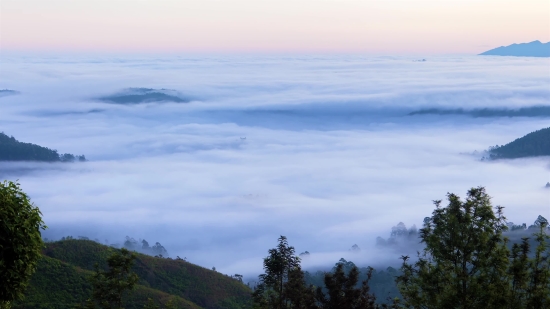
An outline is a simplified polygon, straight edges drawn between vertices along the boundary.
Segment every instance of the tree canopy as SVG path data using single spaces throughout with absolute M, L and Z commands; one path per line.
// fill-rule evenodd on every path
M 546 156 L 550 156 L 550 128 L 545 128 L 530 133 L 505 145 L 491 147 L 489 151 L 491 159 L 509 159 L 525 157 Z
M 0 186 L 0 303 L 0 307 L 8 308 L 10 303 L 16 300 L 21 299 L 30 279 L 36 268 L 43 246 L 43 242 L 41 236 L 41 231 L 47 227 L 43 224 L 41 211 L 31 203 L 30 198 L 20 189 L 19 184 L 9 181 L 4 181 Z
M 536 235 L 538 245 L 533 259 L 529 258 L 528 238 L 524 238 L 522 244 L 515 244 L 510 252 L 507 246 L 508 239 L 502 235 L 507 228 L 502 206 L 493 209 L 488 195 L 482 186 L 468 191 L 466 200 L 461 200 L 459 196 L 451 193 L 447 195 L 448 205 L 442 208 L 441 201 L 435 201 L 436 208 L 430 217 L 424 219 L 424 226 L 420 231 L 421 241 L 427 245 L 414 263 L 409 263 L 409 256 L 403 256 L 402 274 L 397 280 L 406 308 L 424 308 L 428 309 L 451 308 L 475 309 L 480 308 L 548 308 L 550 304 L 550 274 L 549 253 L 547 241 L 548 236 L 544 230 L 547 224 L 545 220 L 539 220 L 539 231 Z
M 92 300 L 88 303 L 90 308 L 95 308 L 96 305 L 103 309 L 109 309 L 113 308 L 118 309 L 123 309 L 122 300 L 124 293 L 133 289 L 138 281 L 138 275 L 131 270 L 133 263 L 137 256 L 124 248 L 119 251 L 117 251 L 107 259 L 108 270 L 104 271 L 100 269 L 98 264 L 95 265 L 95 274 L 91 277 L 92 289 Z
M 17 140 L 12 136 L 11 137 L 1 132 L 0 133 L 0 161 L 32 161 L 55 162 L 65 162 L 86 161 L 85 155 L 80 155 L 76 156 L 68 153 L 60 155 L 56 150 L 54 150 L 34 144 L 21 142 Z

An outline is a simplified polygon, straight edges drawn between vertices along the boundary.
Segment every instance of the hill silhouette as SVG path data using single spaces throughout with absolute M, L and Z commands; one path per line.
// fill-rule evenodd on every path
M 180 97 L 175 91 L 166 89 L 137 88 L 129 88 L 119 93 L 98 98 L 101 101 L 108 103 L 128 105 L 141 104 L 145 103 L 158 102 L 166 102 L 185 103 L 189 101 Z
M 149 297 L 157 303 L 164 304 L 170 300 L 175 301 L 180 308 L 228 309 L 249 307 L 251 291 L 245 284 L 231 277 L 193 264 L 186 261 L 155 257 L 138 253 L 134 265 L 133 270 L 140 278 L 136 290 L 125 298 L 125 307 L 129 309 L 142 308 Z M 13 308 L 73 308 L 77 305 L 82 303 L 91 296 L 91 286 L 87 279 L 92 273 L 95 262 L 102 267 L 106 267 L 106 259 L 117 249 L 88 240 L 70 239 L 47 243 L 37 270 L 33 276 L 30 285 L 25 294 L 25 300 L 15 303 Z
M 68 153 L 60 155 L 56 150 L 54 150 L 34 144 L 21 142 L 17 140 L 12 136 L 11 137 L 5 134 L 0 132 L 0 161 L 31 161 L 54 162 L 71 162 L 77 160 L 82 161 L 86 161 L 85 156 L 84 155 L 76 156 Z
M 541 105 L 539 106 L 531 106 L 512 109 L 514 108 L 487 108 L 469 109 L 469 110 L 461 108 L 450 109 L 440 108 L 429 108 L 417 110 L 409 113 L 408 116 L 421 115 L 459 115 L 468 116 L 476 118 L 508 117 L 534 117 L 538 118 L 545 117 L 550 117 L 550 106 L 545 106 Z
M 537 40 L 529 43 L 511 44 L 513 45 L 503 46 L 489 50 L 478 55 L 489 55 L 506 56 L 529 57 L 550 57 L 550 42 L 542 43 Z
M 19 92 L 14 90 L 6 89 L 0 89 L 0 97 L 6 96 L 19 94 Z
M 492 147 L 489 149 L 490 159 L 508 159 L 528 157 L 546 156 L 550 156 L 550 128 L 545 128 L 530 133 L 505 145 Z

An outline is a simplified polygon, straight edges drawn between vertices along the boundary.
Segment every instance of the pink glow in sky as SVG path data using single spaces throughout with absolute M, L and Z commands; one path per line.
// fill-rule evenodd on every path
M 390 53 L 394 54 L 419 53 L 441 54 L 446 53 L 478 53 L 501 45 L 538 40 L 545 42 L 550 41 L 550 1 L 544 0 L 343 0 L 119 0 L 2 0 L 0 6 L 0 49 L 6 51 L 43 51 L 171 52 L 267 52 Z

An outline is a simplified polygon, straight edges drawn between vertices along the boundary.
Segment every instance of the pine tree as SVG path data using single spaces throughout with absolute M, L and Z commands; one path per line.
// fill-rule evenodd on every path
M 456 194 L 447 194 L 449 205 L 443 208 L 440 201 L 434 201 L 436 207 L 431 217 L 425 220 L 423 229 L 420 230 L 420 236 L 426 247 L 415 263 L 409 265 L 407 256 L 403 257 L 402 274 L 397 280 L 407 308 L 424 308 L 428 309 L 451 308 L 473 309 L 478 308 L 503 308 L 509 302 L 508 251 L 502 232 L 507 229 L 501 207 L 496 207 L 495 213 L 483 186 L 468 191 L 467 199 L 463 202 Z
M 359 269 L 354 265 L 346 276 L 344 269 L 345 263 L 338 263 L 334 272 L 325 274 L 324 282 L 327 291 L 325 295 L 320 287 L 317 290 L 317 299 L 323 309 L 337 309 L 341 308 L 358 309 L 374 309 L 379 308 L 376 302 L 376 297 L 370 293 L 368 282 L 372 276 L 373 269 L 369 268 L 367 275 L 367 280 L 363 281 L 361 287 L 356 287 L 359 277 Z
M 278 247 L 268 250 L 269 256 L 265 258 L 263 263 L 265 273 L 259 276 L 260 283 L 257 287 L 253 295 L 256 306 L 260 308 L 268 308 L 279 309 L 288 308 L 290 301 L 285 292 L 285 284 L 288 282 L 290 274 L 293 270 L 300 269 L 300 259 L 296 256 L 294 247 L 288 245 L 287 237 L 281 235 L 278 240 Z

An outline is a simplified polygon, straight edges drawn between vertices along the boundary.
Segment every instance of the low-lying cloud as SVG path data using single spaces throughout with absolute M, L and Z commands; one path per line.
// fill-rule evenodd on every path
M 506 216 L 515 222 L 531 222 L 539 213 L 548 217 L 550 191 L 543 188 L 548 179 L 548 158 L 480 162 L 480 155 L 466 154 L 487 149 L 491 145 L 502 144 L 548 125 L 543 118 L 470 118 L 451 115 L 407 116 L 412 111 L 424 108 L 518 108 L 549 103 L 547 59 L 502 59 L 467 57 L 441 57 L 418 63 L 412 58 L 315 57 L 219 57 L 128 58 L 124 60 L 80 58 L 28 59 L 11 57 L 4 59 L 0 88 L 20 89 L 21 94 L 0 99 L 0 130 L 25 142 L 31 142 L 63 152 L 85 154 L 89 162 L 69 164 L 0 162 L 0 174 L 4 179 L 18 180 L 42 211 L 49 227 L 44 236 L 54 239 L 69 235 L 121 242 L 128 236 L 161 242 L 171 254 L 225 273 L 253 276 L 261 271 L 262 259 L 283 234 L 299 253 L 307 250 L 313 254 L 304 263 L 305 267 L 331 267 L 341 256 L 361 266 L 398 263 L 399 253 L 376 248 L 376 236 L 386 237 L 399 221 L 420 226 L 424 217 L 431 215 L 433 199 L 443 199 L 448 191 L 464 196 L 470 187 L 485 185 L 495 204 L 505 206 Z M 194 99 L 186 104 L 171 102 L 124 105 L 89 100 L 126 89 L 141 87 L 153 89 L 171 89 Z M 349 250 L 356 243 L 362 250 L 358 253 Z

